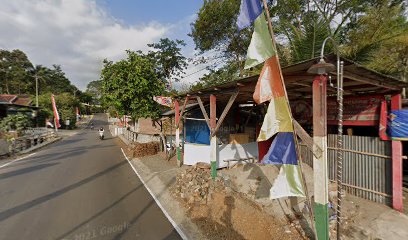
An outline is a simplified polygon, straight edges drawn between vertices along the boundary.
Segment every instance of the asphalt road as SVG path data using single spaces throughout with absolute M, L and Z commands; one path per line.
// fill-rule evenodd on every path
M 105 131 L 106 139 L 102 141 L 98 139 L 98 130 L 83 129 L 77 134 L 55 143 L 27 158 L 0 168 L 0 240 L 35 240 L 60 239 L 73 240 L 104 239 L 182 239 L 167 219 L 133 171 L 121 151 L 108 131 Z M 107 129 L 106 122 L 103 115 L 96 115 L 93 121 L 96 129 L 102 125 Z M 0 165 L 5 165 L 3 160 Z

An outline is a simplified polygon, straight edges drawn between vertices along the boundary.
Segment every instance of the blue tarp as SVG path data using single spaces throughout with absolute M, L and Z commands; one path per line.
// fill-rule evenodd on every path
M 388 125 L 388 133 L 390 137 L 395 139 L 396 138 L 402 140 L 408 140 L 408 110 L 404 109 L 400 109 L 402 110 L 393 110 L 389 116 Z
M 189 120 L 187 119 L 185 125 L 186 123 L 186 142 L 193 143 L 210 145 L 210 130 L 207 125 L 205 121 Z

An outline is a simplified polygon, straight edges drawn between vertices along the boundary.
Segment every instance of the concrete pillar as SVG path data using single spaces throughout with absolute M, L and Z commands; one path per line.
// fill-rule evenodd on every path
M 181 159 L 180 146 L 180 139 L 179 135 L 180 135 L 179 121 L 180 115 L 179 103 L 176 99 L 175 104 L 175 118 L 176 134 L 175 138 L 176 144 L 176 149 L 178 167 L 182 165 Z
M 313 83 L 313 140 L 315 145 L 321 148 L 323 154 L 318 158 L 313 154 L 314 190 L 314 208 L 316 232 L 318 240 L 324 240 L 329 239 L 328 212 L 328 175 L 327 152 L 327 75 L 319 75 L 314 78 Z
M 211 175 L 214 180 L 217 175 L 217 165 L 216 167 L 217 161 L 217 143 L 216 134 L 212 135 L 216 127 L 216 96 L 214 95 L 210 95 L 210 127 L 211 133 L 210 146 L 210 150 L 211 170 Z

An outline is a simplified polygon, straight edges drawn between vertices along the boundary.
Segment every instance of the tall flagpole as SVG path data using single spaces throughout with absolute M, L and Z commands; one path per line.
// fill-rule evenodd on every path
M 305 191 L 306 198 L 307 204 L 310 214 L 312 228 L 315 235 L 316 240 L 317 238 L 316 231 L 314 221 L 314 214 L 313 210 L 311 206 L 310 198 L 307 187 L 305 182 L 305 178 L 302 167 L 302 162 L 303 164 L 301 157 L 299 153 L 299 145 L 298 143 L 296 131 L 293 125 L 293 117 L 290 105 L 289 104 L 289 100 L 288 96 L 284 82 L 283 74 L 282 73 L 280 64 L 279 57 L 277 50 L 275 38 L 268 7 L 266 0 L 263 0 L 264 9 L 266 14 L 268 25 L 269 31 L 271 36 L 272 44 L 276 53 L 275 52 L 277 59 L 277 63 L 280 71 L 279 71 L 281 79 L 282 79 L 283 87 L 287 101 L 288 108 L 291 116 L 291 120 L 294 134 L 294 139 L 296 147 L 296 153 L 298 157 L 299 161 L 299 164 L 303 180 L 302 183 L 304 187 Z

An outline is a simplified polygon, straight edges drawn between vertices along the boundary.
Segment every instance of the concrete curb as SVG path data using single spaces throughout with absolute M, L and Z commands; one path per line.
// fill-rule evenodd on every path
M 175 180 L 175 173 L 182 169 L 176 166 L 161 171 L 153 172 L 139 159 L 131 158 L 128 160 L 142 182 L 152 195 L 161 205 L 166 213 L 170 216 L 169 221 L 176 225 L 178 229 L 180 229 L 186 239 L 202 240 L 207 239 L 201 232 L 197 226 L 187 217 L 187 213 L 185 209 L 171 194 L 168 187 L 173 184 Z M 167 175 L 168 174 L 174 175 L 174 179 L 168 179 L 168 181 L 162 180 L 159 176 Z M 127 145 L 127 140 L 123 136 L 119 135 L 119 138 Z
M 27 149 L 24 150 L 17 153 L 16 155 L 20 155 L 29 153 L 36 150 L 44 147 L 49 145 L 62 139 L 62 137 L 58 136 L 57 137 L 53 139 L 50 141 L 45 142 L 34 146 L 34 147 Z
M 187 213 L 183 206 L 172 196 L 169 190 L 169 185 L 172 185 L 173 181 L 164 181 L 158 177 L 160 175 L 169 174 L 175 176 L 175 173 L 180 169 L 177 167 L 161 171 L 155 172 L 151 172 L 147 166 L 141 161 L 137 159 L 131 159 L 130 162 L 133 167 L 137 170 L 139 174 L 139 178 L 143 181 L 146 187 L 150 189 L 152 194 L 162 206 L 172 220 L 181 231 L 186 239 L 194 239 L 201 240 L 208 239 L 204 236 L 203 236 L 197 226 L 187 217 Z

